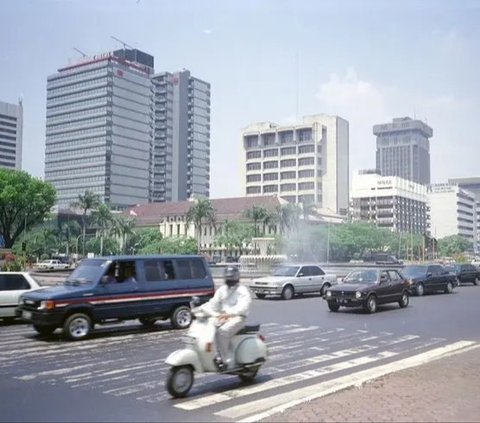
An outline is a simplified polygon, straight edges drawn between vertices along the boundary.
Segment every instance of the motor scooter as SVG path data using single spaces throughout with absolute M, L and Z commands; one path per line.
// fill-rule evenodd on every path
M 184 340 L 185 348 L 174 351 L 167 358 L 165 362 L 171 366 L 166 383 L 167 390 L 172 397 L 178 398 L 185 397 L 192 387 L 194 380 L 194 372 L 201 373 L 211 372 L 220 374 L 237 375 L 244 382 L 253 381 L 267 357 L 267 347 L 263 336 L 259 333 L 260 325 L 246 325 L 231 339 L 231 365 L 226 369 L 221 371 L 215 363 L 217 355 L 215 345 L 216 317 L 212 312 L 196 306 L 197 302 L 193 300 L 191 304 L 191 310 L 193 318 L 191 325 Z

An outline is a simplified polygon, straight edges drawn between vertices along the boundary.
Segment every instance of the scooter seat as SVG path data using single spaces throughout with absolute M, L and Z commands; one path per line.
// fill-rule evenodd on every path
M 237 332 L 237 335 L 241 334 L 252 333 L 258 332 L 260 329 L 260 324 L 248 324 L 250 325 L 246 325 L 241 329 Z

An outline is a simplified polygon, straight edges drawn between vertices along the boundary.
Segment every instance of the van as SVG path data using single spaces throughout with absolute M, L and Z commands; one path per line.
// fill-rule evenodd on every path
M 40 291 L 22 294 L 16 313 L 24 320 L 31 323 L 37 332 L 45 336 L 51 335 L 57 328 L 62 328 L 65 335 L 72 340 L 80 340 L 88 337 L 96 324 L 134 319 L 138 319 L 146 326 L 153 326 L 156 320 L 170 319 L 173 327 L 179 329 L 188 328 L 192 319 L 189 304 L 192 296 L 198 296 L 203 303 L 214 295 L 214 283 L 205 259 L 201 256 L 168 256 L 118 256 L 84 259 L 65 281 L 63 285 L 51 287 Z

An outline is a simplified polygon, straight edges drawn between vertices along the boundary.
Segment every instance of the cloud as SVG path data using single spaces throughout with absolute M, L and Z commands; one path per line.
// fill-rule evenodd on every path
M 206 28 L 202 30 L 202 33 L 208 35 L 212 34 L 215 30 L 215 28 Z

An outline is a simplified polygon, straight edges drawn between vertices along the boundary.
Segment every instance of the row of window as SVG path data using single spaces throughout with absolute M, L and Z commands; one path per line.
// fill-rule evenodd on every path
M 9 147 L 16 148 L 16 144 L 15 143 L 7 142 L 9 141 L 4 141 L 0 140 L 0 144 L 1 146 L 5 146 Z
M 7 127 L 16 128 L 18 124 L 14 123 L 0 120 L 0 127 L 3 126 L 3 127 Z
M 274 193 L 280 192 L 298 191 L 307 190 L 312 190 L 316 187 L 313 182 L 306 182 L 304 183 L 298 183 L 298 190 L 297 188 L 297 184 L 293 183 L 280 184 L 280 187 L 278 184 L 272 185 L 263 185 L 263 193 Z M 257 194 L 262 192 L 262 187 L 258 186 L 247 187 L 247 194 Z
M 105 166 L 87 166 L 85 167 L 72 169 L 72 168 L 64 170 L 58 170 L 54 171 L 46 170 L 45 173 L 45 180 L 51 180 L 57 177 L 75 177 L 79 175 L 85 174 L 89 175 L 98 174 L 105 175 Z
M 94 117 L 103 116 L 107 114 L 112 112 L 111 106 L 107 107 L 104 105 L 100 107 L 91 108 L 80 110 L 76 110 L 72 112 L 54 116 L 50 117 L 47 117 L 47 127 L 54 126 L 58 124 L 67 123 L 71 123 L 77 121 L 82 120 L 89 116 Z
M 66 105 L 67 104 L 75 103 L 80 100 L 83 101 L 87 99 L 98 97 L 106 96 L 109 91 L 106 87 L 102 87 L 104 88 L 99 88 L 90 90 L 86 90 L 80 93 L 66 97 L 61 97 L 50 100 L 47 100 L 47 108 L 50 108 L 52 106 Z
M 16 141 L 16 137 L 10 135 L 0 134 L 0 141 L 5 141 L 7 140 Z
M 99 98 L 89 99 L 83 101 L 79 101 L 72 104 L 66 105 L 60 105 L 51 107 L 47 107 L 47 119 L 52 117 L 57 116 L 63 115 L 71 112 L 75 112 L 79 111 L 103 106 L 104 108 L 107 104 L 107 100 L 104 96 L 103 98 Z
M 17 117 L 8 115 L 5 115 L 0 113 L 0 119 L 4 119 L 10 121 L 15 122 L 17 121 Z
M 99 183 L 105 183 L 105 175 L 101 176 L 90 176 L 67 180 L 62 179 L 55 182 L 55 187 L 67 186 L 71 185 L 72 186 L 80 187 L 87 186 L 103 186 Z
M 315 153 L 315 146 L 311 144 L 310 145 L 306 145 L 298 148 L 298 152 L 296 147 L 290 147 L 270 149 L 263 150 L 263 157 L 265 158 L 270 157 L 274 157 L 290 155 L 305 154 Z M 251 159 L 260 158 L 262 157 L 262 150 L 258 150 L 254 151 L 247 151 L 246 156 L 247 160 Z M 318 146 L 318 152 L 321 152 L 321 148 L 322 147 Z
M 48 89 L 47 94 L 47 100 L 52 100 L 56 98 L 63 98 L 71 96 L 69 95 L 74 95 L 79 92 L 83 92 L 84 90 L 102 87 L 107 87 L 108 83 L 111 83 L 111 79 L 107 78 L 105 74 L 105 77 L 100 77 L 96 79 L 80 82 L 67 86 L 61 87 L 54 89 Z
M 67 160 L 73 158 L 77 158 L 101 154 L 106 155 L 107 151 L 110 151 L 110 148 L 105 145 L 93 147 L 68 150 L 53 152 L 49 152 L 46 158 L 45 163 L 51 163 L 59 161 Z
M 100 135 L 104 135 L 106 131 L 106 126 L 100 126 L 98 127 L 78 130 L 73 132 L 69 132 L 64 134 L 59 134 L 47 136 L 47 142 L 49 143 L 62 140 L 72 140 L 78 138 L 85 138 L 91 136 Z
M 15 167 L 15 163 L 5 161 L 0 159 L 0 166 L 4 166 L 6 167 L 13 168 Z
M 16 130 L 8 129 L 9 128 L 4 128 L 0 127 L 0 133 L 15 134 L 16 134 Z
M 107 75 L 108 70 L 108 66 L 105 62 L 105 65 L 100 67 L 83 71 L 78 71 L 73 74 L 57 74 L 52 77 L 48 78 L 48 88 L 55 88 L 59 86 L 71 84 L 85 79 L 92 79 L 101 75 Z
M 78 129 L 89 127 L 95 127 L 107 125 L 112 119 L 108 117 L 105 115 L 100 117 L 90 118 L 78 121 L 74 121 L 70 123 L 65 123 L 59 124 L 51 128 L 47 128 L 46 135 L 49 136 L 60 134 L 71 133 L 76 133 Z
M 280 172 L 280 180 L 291 179 L 297 179 L 297 171 L 289 171 L 287 172 Z M 310 169 L 308 170 L 302 170 L 298 172 L 298 179 L 306 178 L 310 178 L 315 176 L 315 171 Z M 279 179 L 279 173 L 275 172 L 276 173 L 267 173 L 263 174 L 263 181 L 273 181 Z M 247 175 L 247 182 L 256 182 L 262 180 L 262 174 L 254 174 L 252 175 Z

